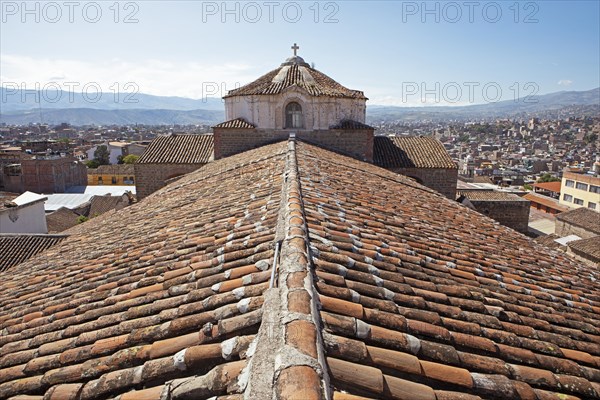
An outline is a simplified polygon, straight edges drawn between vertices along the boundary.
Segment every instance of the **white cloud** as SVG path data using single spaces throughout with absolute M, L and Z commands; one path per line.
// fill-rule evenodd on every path
M 39 59 L 32 57 L 8 54 L 0 54 L 0 71 L 1 69 L 0 84 L 5 86 L 24 85 L 26 89 L 33 89 L 37 86 L 51 88 L 59 87 L 64 90 L 80 91 L 87 84 L 100 87 L 103 92 L 131 92 L 131 89 L 125 91 L 125 85 L 130 82 L 136 85 L 140 93 L 167 96 L 179 96 L 193 98 L 201 98 L 207 95 L 220 96 L 226 91 L 249 82 L 262 75 L 265 71 L 258 71 L 245 64 L 225 64 L 213 65 L 194 62 L 179 62 L 155 59 L 135 60 L 111 59 L 98 63 L 68 59 Z
M 564 80 L 559 80 L 557 83 L 558 85 L 563 86 L 567 86 L 567 87 L 572 85 L 573 81 L 571 80 L 566 79 Z

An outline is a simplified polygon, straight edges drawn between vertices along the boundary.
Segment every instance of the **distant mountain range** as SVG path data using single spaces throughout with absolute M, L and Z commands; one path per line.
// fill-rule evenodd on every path
M 147 95 L 141 93 L 133 95 L 119 94 L 117 100 L 114 93 L 101 93 L 96 102 L 91 102 L 92 93 L 88 98 L 81 94 L 58 91 L 47 91 L 36 93 L 32 91 L 25 93 L 0 87 L 0 123 L 15 124 L 43 123 L 54 124 L 65 122 L 75 125 L 123 125 L 142 124 L 146 125 L 201 124 L 214 124 L 225 120 L 223 100 L 217 98 L 195 99 Z M 587 91 L 563 91 L 529 98 L 527 102 L 522 99 L 477 105 L 454 107 L 443 106 L 427 107 L 407 107 L 370 105 L 367 109 L 367 122 L 373 124 L 385 122 L 405 122 L 417 120 L 429 120 L 433 121 L 478 119 L 521 116 L 552 111 L 571 106 L 600 106 L 600 88 Z

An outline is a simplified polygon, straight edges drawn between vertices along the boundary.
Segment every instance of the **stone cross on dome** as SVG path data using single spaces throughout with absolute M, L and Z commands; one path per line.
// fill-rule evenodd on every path
M 300 47 L 295 43 L 294 44 L 291 48 L 294 52 L 294 56 L 297 56 L 297 51 Z

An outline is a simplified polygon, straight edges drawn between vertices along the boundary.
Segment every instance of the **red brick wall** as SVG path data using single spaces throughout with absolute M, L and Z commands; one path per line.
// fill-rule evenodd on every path
M 136 188 L 136 196 L 138 200 L 146 197 L 166 185 L 166 181 L 169 179 L 192 172 L 206 164 L 134 164 Z
M 311 131 L 296 131 L 296 137 L 301 140 L 366 161 L 373 162 L 373 130 L 366 129 L 364 130 L 333 130 Z M 290 135 L 290 130 L 282 130 L 264 131 L 252 129 L 234 129 L 214 128 L 214 138 L 215 160 L 236 154 L 271 143 L 287 139 Z
M 390 168 L 391 171 L 414 178 L 420 183 L 436 191 L 453 200 L 456 200 L 456 192 L 458 173 L 458 169 L 444 169 L 422 168 Z

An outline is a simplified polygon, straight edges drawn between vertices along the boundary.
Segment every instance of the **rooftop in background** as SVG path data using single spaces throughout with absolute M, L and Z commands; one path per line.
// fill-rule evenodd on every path
M 88 174 L 97 175 L 129 175 L 134 176 L 134 168 L 133 164 L 113 164 L 111 165 L 101 165 L 94 169 L 88 169 Z
M 556 181 L 554 182 L 550 182 L 536 183 L 532 186 L 535 188 L 538 188 L 549 191 L 557 193 L 560 193 L 561 189 L 561 181 Z
M 170 135 L 161 136 L 152 141 L 143 154 L 137 161 L 138 164 L 205 164 L 213 160 L 214 146 L 212 134 L 195 135 L 193 134 L 168 134 Z
M 579 227 L 584 229 L 590 232 L 600 235 L 600 213 L 596 212 L 584 207 L 579 208 L 563 212 L 556 216 L 556 219 Z
M 519 196 L 512 193 L 496 191 L 497 190 L 459 190 L 456 195 L 463 195 L 470 200 L 475 201 L 501 201 L 505 202 L 510 201 L 527 201 L 529 200 Z
M 456 164 L 448 154 L 442 143 L 438 140 L 432 137 L 419 136 L 417 137 L 400 137 L 374 136 L 374 163 L 384 168 L 440 168 L 457 169 Z

